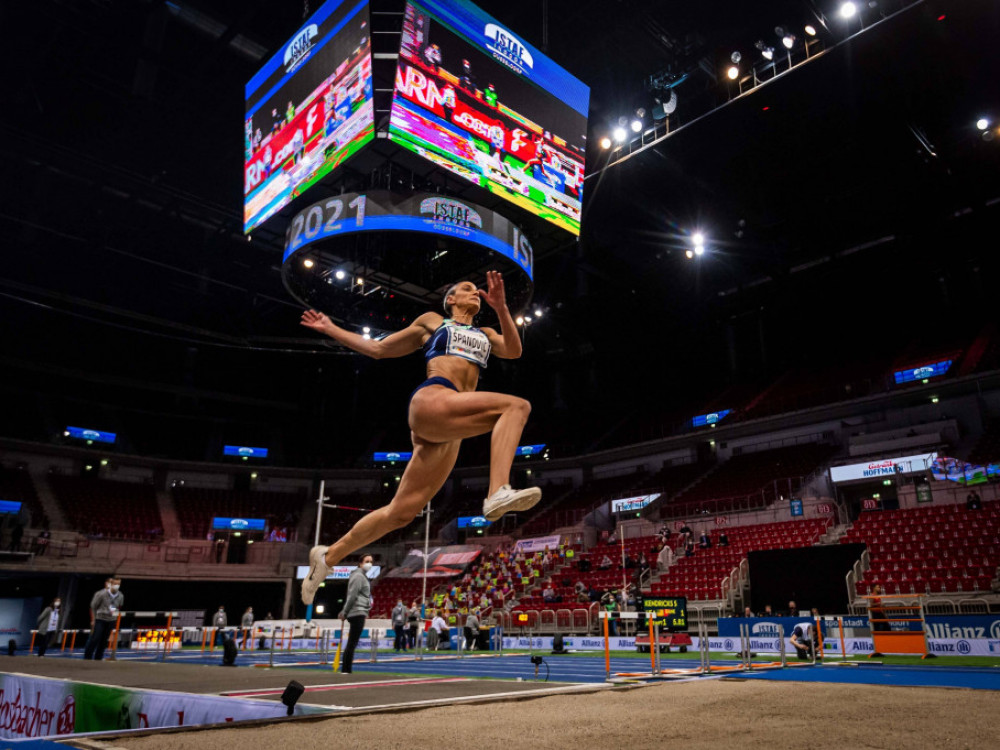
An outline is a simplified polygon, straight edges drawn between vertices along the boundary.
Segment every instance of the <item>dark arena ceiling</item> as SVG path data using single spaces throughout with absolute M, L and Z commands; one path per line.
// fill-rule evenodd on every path
M 996 230 L 1000 214 L 1000 83 L 1000 4 L 989 0 L 877 0 L 851 26 L 837 16 L 838 0 L 654 2 L 634 0 L 480 0 L 479 5 L 592 87 L 583 227 L 580 239 L 550 233 L 538 242 L 534 304 L 545 313 L 526 330 L 523 360 L 490 368 L 481 387 L 522 393 L 535 404 L 525 442 L 548 442 L 574 453 L 633 440 L 631 421 L 670 423 L 693 415 L 729 387 L 766 382 L 793 367 L 867 359 L 915 339 L 943 340 L 997 317 L 990 290 L 997 275 Z M 246 238 L 242 232 L 242 91 L 251 74 L 302 24 L 304 3 L 281 0 L 38 0 L 0 5 L 0 23 L 10 31 L 4 51 L 0 298 L 4 399 L 11 408 L 2 436 L 46 441 L 72 419 L 121 432 L 125 451 L 204 460 L 223 442 L 278 445 L 277 462 L 300 466 L 348 466 L 370 451 L 406 449 L 405 400 L 423 373 L 420 358 L 372 364 L 320 340 L 298 326 L 299 309 L 281 284 L 281 221 Z M 757 39 L 780 48 L 775 26 L 797 30 L 814 24 L 822 54 L 740 97 L 722 73 L 733 51 L 742 51 L 744 71 L 759 58 Z M 644 84 L 651 75 L 677 81 L 672 134 L 622 159 L 597 145 L 623 117 L 654 104 Z M 707 235 L 705 255 L 686 258 L 695 230 Z M 482 451 L 472 446 L 462 460 L 482 460 Z

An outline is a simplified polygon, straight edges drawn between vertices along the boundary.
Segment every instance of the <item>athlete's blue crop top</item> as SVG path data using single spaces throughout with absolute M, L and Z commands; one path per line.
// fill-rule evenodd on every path
M 439 356 L 457 356 L 472 362 L 485 369 L 491 349 L 490 343 L 486 335 L 478 328 L 458 323 L 450 319 L 445 319 L 424 344 L 424 356 L 427 361 Z

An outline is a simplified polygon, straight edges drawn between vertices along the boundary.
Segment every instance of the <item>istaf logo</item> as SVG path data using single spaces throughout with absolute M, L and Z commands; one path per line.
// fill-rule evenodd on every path
M 318 34 L 318 28 L 316 24 L 310 24 L 305 27 L 291 40 L 286 48 L 284 55 L 284 64 L 286 69 L 286 73 L 291 73 L 301 65 L 309 55 L 313 45 L 313 40 Z
M 425 215 L 430 215 L 434 220 L 466 227 L 474 226 L 478 228 L 482 228 L 482 218 L 478 212 L 466 205 L 457 201 L 440 198 L 427 198 L 420 203 L 420 214 Z
M 525 68 L 533 70 L 533 59 L 531 54 L 523 43 L 509 31 L 492 23 L 488 23 L 483 31 L 489 42 L 485 45 L 499 60 L 523 75 Z

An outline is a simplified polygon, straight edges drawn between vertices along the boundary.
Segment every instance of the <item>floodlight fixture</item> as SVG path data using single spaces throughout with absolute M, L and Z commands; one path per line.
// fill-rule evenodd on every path
M 816 28 L 810 24 L 806 24 L 804 28 L 805 33 L 810 36 L 816 36 L 817 32 Z
M 609 149 L 611 147 L 612 143 L 611 139 L 606 136 L 600 139 L 600 147 L 605 150 Z
M 849 1 L 842 3 L 839 9 L 840 18 L 847 19 L 853 18 L 857 13 L 857 6 L 854 2 Z
M 731 65 L 727 70 L 727 75 L 730 80 L 734 80 L 738 78 L 739 74 L 739 68 L 735 65 Z
M 637 133 L 641 131 L 642 127 L 642 123 L 639 119 L 634 119 L 631 123 L 631 127 L 632 131 Z
M 990 121 L 986 118 L 979 118 L 976 123 L 976 127 L 981 131 L 985 131 L 990 125 Z

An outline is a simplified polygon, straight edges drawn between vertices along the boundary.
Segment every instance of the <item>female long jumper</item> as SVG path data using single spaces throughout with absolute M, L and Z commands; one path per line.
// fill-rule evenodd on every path
M 302 585 L 302 601 L 311 604 L 319 587 L 334 566 L 352 552 L 411 522 L 443 485 L 454 466 L 462 439 L 492 432 L 489 488 L 482 515 L 493 522 L 507 512 L 528 510 L 541 500 L 541 490 L 536 487 L 520 490 L 510 489 L 509 476 L 516 449 L 531 408 L 529 402 L 519 397 L 476 390 L 480 370 L 486 367 L 490 353 L 509 360 L 521 357 L 521 341 L 506 302 L 503 278 L 499 272 L 489 271 L 486 292 L 468 280 L 455 284 L 447 292 L 443 303 L 447 318 L 435 312 L 424 313 L 406 328 L 380 340 L 368 339 L 333 324 L 327 316 L 312 310 L 303 313 L 301 324 L 327 335 L 351 349 L 376 359 L 402 357 L 423 348 L 427 366 L 427 378 L 413 393 L 408 407 L 413 453 L 391 503 L 362 517 L 348 533 L 329 547 L 317 546 L 310 551 L 310 570 Z M 498 314 L 501 332 L 471 325 L 483 299 Z

